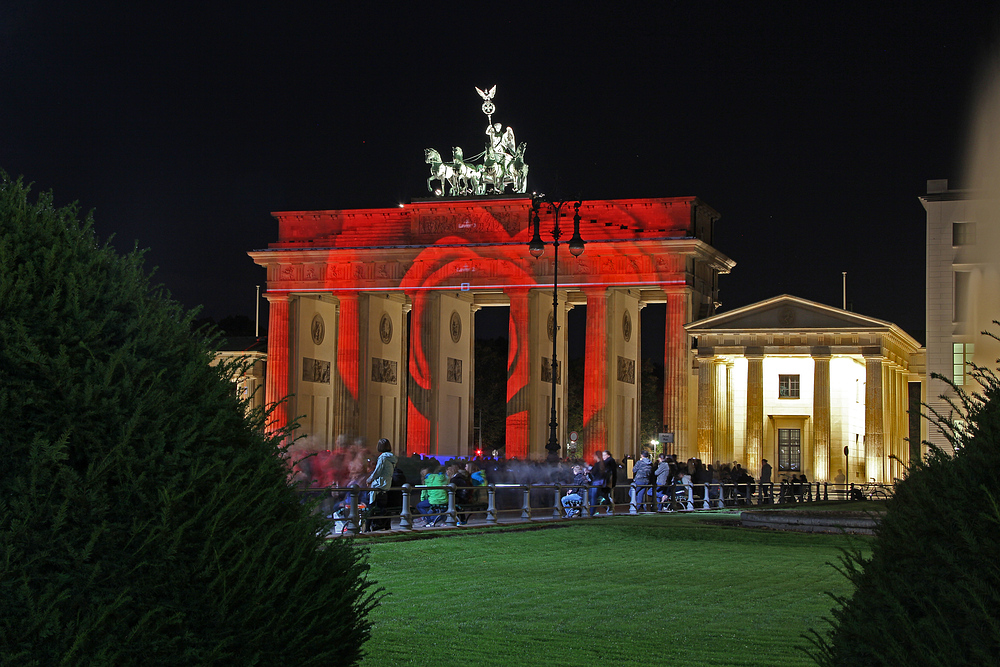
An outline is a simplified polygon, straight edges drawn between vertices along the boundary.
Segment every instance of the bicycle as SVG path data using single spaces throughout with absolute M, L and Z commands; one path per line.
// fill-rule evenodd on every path
M 889 495 L 882 486 L 877 484 L 874 478 L 870 478 L 870 481 L 856 488 L 852 494 L 856 499 L 873 500 L 878 500 L 883 501 L 889 499 Z

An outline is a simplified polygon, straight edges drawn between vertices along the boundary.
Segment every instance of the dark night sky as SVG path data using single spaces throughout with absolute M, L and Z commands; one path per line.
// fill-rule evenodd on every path
M 421 3 L 400 11 L 393 3 L 275 3 L 257 11 L 252 3 L 100 3 L 16 2 L 0 4 L 0 168 L 95 213 L 98 232 L 122 248 L 149 247 L 148 263 L 177 299 L 218 319 L 234 313 L 253 317 L 255 287 L 265 276 L 245 254 L 276 239 L 271 211 L 391 206 L 426 194 L 423 148 L 462 145 L 468 154 L 481 151 L 485 123 L 474 87 L 498 86 L 495 117 L 528 144 L 529 189 L 570 197 L 599 198 L 698 196 L 722 213 L 715 244 L 738 264 L 721 283 L 724 310 L 786 292 L 839 307 L 842 271 L 848 271 L 849 300 L 857 312 L 896 322 L 919 337 L 924 326 L 923 211 L 917 200 L 929 178 L 961 179 L 963 145 L 975 82 L 997 36 L 998 7 L 984 3 L 817 3 L 665 2 L 656 10 L 631 8 L 626 3 L 488 4 Z

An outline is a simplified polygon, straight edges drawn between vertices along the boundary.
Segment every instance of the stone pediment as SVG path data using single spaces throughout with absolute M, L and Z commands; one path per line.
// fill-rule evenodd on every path
M 884 329 L 893 327 L 892 323 L 788 295 L 782 295 L 685 325 L 688 333 L 694 335 L 720 330 L 739 331 L 765 330 L 784 331 L 821 330 L 826 332 L 851 331 L 862 329 Z

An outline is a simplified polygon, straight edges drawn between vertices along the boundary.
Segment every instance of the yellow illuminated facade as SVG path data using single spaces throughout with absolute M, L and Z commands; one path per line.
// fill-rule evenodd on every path
M 775 482 L 783 476 L 805 474 L 810 481 L 832 481 L 842 469 L 850 482 L 864 482 L 871 478 L 887 483 L 903 475 L 910 456 L 919 454 L 920 431 L 908 418 L 907 409 L 921 398 L 922 349 L 918 342 L 894 324 L 791 296 L 784 295 L 686 325 L 686 331 L 696 342 L 697 404 L 692 437 L 698 451 L 688 453 L 708 463 L 737 461 L 757 476 L 764 458 L 771 464 Z

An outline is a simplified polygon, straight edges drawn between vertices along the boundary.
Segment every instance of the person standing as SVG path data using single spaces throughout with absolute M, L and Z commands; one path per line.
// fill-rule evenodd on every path
M 474 492 L 472 488 L 473 484 L 469 475 L 465 469 L 457 464 L 451 464 L 446 470 L 445 474 L 449 479 L 449 484 L 456 486 L 455 497 L 455 504 L 459 507 L 466 507 L 471 504 Z M 467 525 L 469 518 L 469 513 L 457 513 L 457 525 L 462 526 Z
M 760 481 L 761 492 L 760 493 L 761 503 L 770 504 L 772 494 L 771 483 L 771 478 L 772 468 L 767 459 L 763 459 L 761 468 Z
M 593 454 L 593 463 L 590 472 L 590 476 L 589 511 L 592 517 L 596 512 L 596 508 L 604 495 L 603 489 L 605 481 L 605 466 L 602 452 L 598 451 Z
M 385 530 L 391 528 L 391 518 L 378 516 L 384 513 L 386 505 L 386 489 L 390 488 L 397 461 L 397 457 L 392 453 L 390 440 L 383 438 L 377 442 L 377 450 L 380 454 L 373 470 L 366 480 L 366 484 L 371 490 L 369 494 L 369 507 L 377 508 L 372 513 L 377 517 L 371 521 L 371 527 L 376 530 Z
M 673 459 L 672 455 L 660 454 L 658 457 L 660 462 L 655 471 L 657 488 L 656 489 L 660 502 L 658 506 L 658 510 L 670 509 L 674 498 L 674 481 L 677 471 L 677 466 Z
M 653 471 L 650 454 L 648 451 L 644 450 L 635 464 L 633 470 L 633 484 L 635 488 L 635 500 L 637 511 L 648 511 L 648 506 L 644 501 L 647 494 L 651 493 L 650 485 Z
M 617 478 L 619 467 L 618 463 L 612 456 L 609 450 L 602 451 L 602 456 L 604 467 L 604 485 L 602 489 L 606 498 L 608 499 L 610 506 L 608 514 L 613 514 L 615 505 L 613 493 L 617 483 Z

